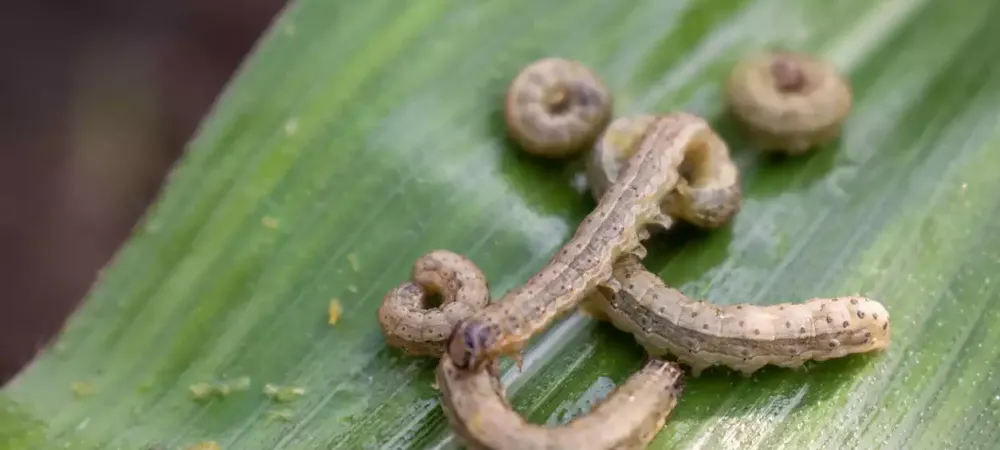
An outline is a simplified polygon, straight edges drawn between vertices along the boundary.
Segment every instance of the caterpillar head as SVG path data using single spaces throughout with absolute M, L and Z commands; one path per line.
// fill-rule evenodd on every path
M 457 323 L 448 342 L 447 351 L 455 366 L 462 369 L 477 369 L 488 358 L 487 351 L 489 347 L 495 340 L 493 330 L 487 323 L 475 319 L 471 319 Z

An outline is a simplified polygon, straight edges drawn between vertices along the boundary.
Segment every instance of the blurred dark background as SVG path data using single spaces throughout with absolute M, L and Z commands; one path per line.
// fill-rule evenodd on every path
M 98 0 L 90 1 L 7 1 L 0 16 L 0 147 L 0 349 L 0 385 L 9 379 L 53 336 L 86 293 L 99 270 L 108 262 L 156 193 L 169 167 L 181 154 L 194 129 L 253 44 L 284 5 L 284 0 Z

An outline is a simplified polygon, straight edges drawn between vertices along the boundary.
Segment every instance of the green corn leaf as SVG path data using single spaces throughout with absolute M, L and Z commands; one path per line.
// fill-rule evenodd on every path
M 545 162 L 526 156 L 504 138 L 501 101 L 508 82 L 521 67 L 539 57 L 559 56 L 581 60 L 602 76 L 616 97 L 615 116 L 683 109 L 707 117 L 730 145 L 742 171 L 747 203 L 730 227 L 714 231 L 679 231 L 655 238 L 645 264 L 673 286 L 722 304 L 744 301 L 766 304 L 848 294 L 865 294 L 887 305 L 893 319 L 893 342 L 886 352 L 806 365 L 804 370 L 766 368 L 748 379 L 721 368 L 687 380 L 685 394 L 651 448 L 675 449 L 997 448 L 1000 437 L 1000 208 L 1000 57 L 1000 4 L 992 0 L 760 0 L 614 1 L 300 0 L 281 13 L 199 130 L 155 203 L 56 340 L 0 393 L 0 449 L 177 449 L 212 440 L 225 450 L 292 449 L 456 448 L 433 385 L 434 358 L 408 357 L 386 346 L 376 322 L 375 311 L 386 291 L 408 278 L 411 264 L 420 255 L 438 247 L 465 254 L 484 269 L 495 298 L 526 280 L 552 256 L 594 204 L 582 181 L 581 162 Z M 856 99 L 841 139 L 804 158 L 779 160 L 758 155 L 724 114 L 720 84 L 739 57 L 767 45 L 807 51 L 831 59 L 850 79 Z M 559 424 L 584 411 L 643 364 L 643 352 L 629 335 L 575 313 L 533 341 L 523 373 L 504 365 L 512 403 L 535 424 Z M 344 306 L 337 324 L 328 324 L 327 307 L 334 298 Z

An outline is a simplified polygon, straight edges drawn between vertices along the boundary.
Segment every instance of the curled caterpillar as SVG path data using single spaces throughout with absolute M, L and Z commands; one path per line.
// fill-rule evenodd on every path
M 384 298 L 378 312 L 378 322 L 387 341 L 390 345 L 404 350 L 411 355 L 441 355 L 452 330 L 459 321 L 468 317 L 475 311 L 485 307 L 489 301 L 488 284 L 484 275 L 478 267 L 464 256 L 445 250 L 434 250 L 417 259 L 412 268 L 412 281 L 406 282 L 391 290 Z M 442 299 L 439 306 L 432 307 L 428 303 L 429 296 L 437 294 Z
M 487 450 L 518 449 L 643 449 L 663 426 L 683 390 L 683 371 L 676 363 L 653 359 L 610 394 L 591 412 L 561 426 L 547 427 L 528 423 L 508 402 L 498 375 L 498 360 L 494 360 L 482 370 L 475 371 L 458 369 L 443 348 L 442 330 L 449 330 L 451 325 L 481 306 L 482 299 L 488 299 L 485 277 L 475 264 L 460 255 L 444 250 L 435 250 L 420 258 L 414 265 L 413 282 L 407 282 L 392 290 L 385 298 L 378 315 L 379 322 L 389 344 L 415 354 L 441 356 L 435 377 L 442 393 L 442 407 L 452 427 L 461 440 L 470 448 Z M 434 292 L 443 298 L 441 306 L 424 307 L 428 294 Z
M 726 147 L 716 146 L 711 148 L 718 153 L 703 161 L 692 159 L 687 161 L 678 168 L 681 176 L 675 188 L 661 204 L 661 211 L 668 217 L 675 217 L 700 227 L 710 229 L 722 226 L 735 216 L 742 208 L 743 197 L 738 168 L 729 156 Z M 614 182 L 622 168 L 635 153 L 639 141 L 656 116 L 652 115 L 638 115 L 619 118 L 611 122 L 599 138 L 586 161 L 586 170 L 593 197 L 597 202 Z M 671 226 L 668 221 L 657 224 L 663 228 Z
M 520 71 L 512 81 L 507 90 L 505 102 L 505 117 L 508 133 L 525 151 L 533 155 L 551 158 L 562 158 L 580 151 L 593 141 L 610 119 L 613 107 L 612 95 L 601 79 L 590 69 L 579 62 L 560 58 L 546 58 L 535 61 Z
M 785 51 L 771 51 L 755 55 L 737 64 L 727 80 L 726 97 L 730 110 L 738 121 L 742 123 L 752 141 L 763 151 L 775 151 L 796 155 L 834 139 L 839 133 L 852 104 L 852 95 L 849 85 L 830 63 L 804 54 Z
M 458 369 L 445 353 L 440 362 L 436 374 L 438 384 L 441 388 L 443 408 L 455 432 L 469 448 L 485 450 L 514 449 L 595 449 L 644 449 L 662 428 L 683 390 L 683 370 L 675 363 L 652 359 L 638 372 L 613 391 L 589 413 L 575 418 L 565 425 L 548 427 L 531 424 L 510 407 L 495 369 L 470 372 Z
M 660 205 L 677 186 L 682 165 L 692 164 L 691 173 L 715 174 L 720 159 L 729 159 L 728 147 L 702 118 L 677 111 L 658 118 L 649 126 L 636 151 L 604 194 L 597 206 L 583 221 L 573 236 L 542 269 L 522 286 L 511 290 L 499 300 L 488 305 L 457 325 L 451 336 L 447 350 L 454 363 L 461 368 L 479 368 L 487 361 L 505 355 L 519 357 L 522 347 L 531 337 L 547 327 L 558 317 L 577 307 L 586 295 L 602 283 L 615 283 L 612 279 L 612 264 L 622 255 L 633 252 L 641 257 L 646 253 L 640 242 L 650 236 L 646 226 L 655 223 L 668 224 L 671 219 L 660 211 Z

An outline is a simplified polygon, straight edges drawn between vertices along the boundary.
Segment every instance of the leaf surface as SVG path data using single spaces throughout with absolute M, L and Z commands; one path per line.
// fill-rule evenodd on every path
M 581 60 L 602 75 L 616 97 L 616 116 L 683 109 L 707 117 L 729 144 L 741 167 L 746 204 L 729 228 L 711 232 L 675 231 L 653 241 L 646 266 L 688 294 L 727 304 L 743 301 L 764 304 L 859 293 L 882 301 L 892 314 L 893 343 L 886 352 L 807 365 L 802 371 L 767 368 L 748 380 L 721 368 L 687 380 L 684 396 L 652 449 L 995 448 L 1000 437 L 1000 308 L 1000 176 L 1000 61 L 994 49 L 1000 38 L 1000 4 L 990 0 L 690 1 L 464 2 L 449 0 L 343 2 L 300 0 L 281 13 L 203 124 L 156 202 L 55 342 L 0 393 L 0 449 L 181 447 L 214 440 L 224 449 L 447 448 L 456 446 L 432 385 L 434 359 L 407 357 L 384 345 L 374 314 L 385 292 L 407 278 L 414 259 L 435 248 L 465 253 L 485 271 L 495 298 L 526 280 L 553 255 L 592 206 L 579 163 L 540 162 L 519 152 L 503 135 L 502 99 L 507 83 L 520 68 L 538 57 L 559 56 Z M 816 53 L 834 61 L 850 79 L 856 98 L 842 138 L 807 158 L 780 160 L 757 155 L 724 113 L 720 87 L 732 64 L 752 50 L 775 45 Z M 562 423 L 589 407 L 642 365 L 643 352 L 629 335 L 576 313 L 534 340 L 524 372 L 504 366 L 513 404 L 534 423 Z M 250 377 L 250 389 L 207 401 L 193 401 L 190 385 Z M 304 388 L 305 394 L 290 403 L 275 403 L 262 392 L 266 383 Z M 328 325 L 326 311 L 332 298 L 344 304 L 341 320 Z

